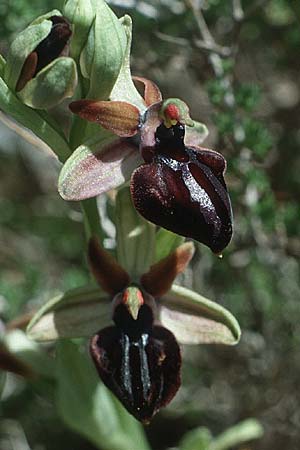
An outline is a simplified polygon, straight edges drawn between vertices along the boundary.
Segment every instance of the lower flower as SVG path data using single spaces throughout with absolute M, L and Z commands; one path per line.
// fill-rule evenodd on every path
M 173 334 L 165 328 L 154 324 L 154 316 L 152 308 L 154 307 L 154 299 L 135 287 L 130 287 L 118 296 L 120 303 L 116 305 L 113 316 L 115 326 L 108 327 L 98 332 L 91 338 L 90 351 L 98 372 L 103 382 L 118 398 L 132 415 L 144 423 L 148 423 L 156 412 L 171 401 L 180 386 L 180 378 L 181 356 L 179 347 Z M 134 297 L 137 301 L 141 300 L 137 318 L 133 318 L 130 311 L 126 305 L 126 300 L 129 296 Z

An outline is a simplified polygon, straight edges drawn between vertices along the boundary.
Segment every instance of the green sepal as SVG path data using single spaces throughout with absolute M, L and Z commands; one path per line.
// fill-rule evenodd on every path
M 154 260 L 155 238 L 155 226 L 141 217 L 137 212 L 133 206 L 129 188 L 126 187 L 118 191 L 116 202 L 116 220 L 117 242 L 117 259 L 119 263 L 128 273 L 132 281 L 138 282 L 142 274 L 147 272 Z
M 62 16 L 61 12 L 59 10 L 55 9 L 44 14 L 33 20 L 30 24 L 30 26 L 32 25 L 36 25 L 41 23 L 44 21 L 49 19 L 54 16 Z
M 77 60 L 87 40 L 88 34 L 94 19 L 95 15 L 92 5 L 90 0 L 67 0 L 64 6 L 63 11 L 64 17 L 66 17 L 73 26 L 73 30 L 72 37 L 70 45 L 70 56 Z
M 208 344 L 215 343 L 229 345 L 234 345 L 238 343 L 241 335 L 240 327 L 236 319 L 230 312 L 220 305 L 212 301 L 189 289 L 173 284 L 171 290 L 163 297 L 159 317 L 162 324 L 171 331 L 172 331 L 179 342 L 185 344 Z
M 125 32 L 121 23 L 113 12 L 103 0 L 97 0 L 96 15 L 93 25 L 90 30 L 86 44 L 81 54 L 80 61 L 80 65 L 83 76 L 90 79 L 90 86 L 87 98 L 101 100 L 107 100 L 118 76 L 123 62 L 127 41 Z
M 77 70 L 75 61 L 69 57 L 59 57 L 49 64 L 37 74 L 34 78 L 27 82 L 24 88 L 18 92 L 18 95 L 27 106 L 38 109 L 48 109 L 53 107 L 62 102 L 65 98 L 72 97 L 77 84 Z
M 20 76 L 22 68 L 27 57 L 37 47 L 39 43 L 49 35 L 52 27 L 52 22 L 49 20 L 42 20 L 44 21 L 30 25 L 16 37 L 12 43 L 8 54 L 7 61 L 4 73 L 4 79 L 9 87 L 13 90 L 15 90 L 16 85 Z
M 87 337 L 92 335 L 100 329 L 111 323 L 110 298 L 99 287 L 87 286 L 86 287 L 78 288 L 57 296 L 50 300 L 41 308 L 37 312 L 31 320 L 27 328 L 27 334 L 30 339 L 40 342 L 65 338 Z

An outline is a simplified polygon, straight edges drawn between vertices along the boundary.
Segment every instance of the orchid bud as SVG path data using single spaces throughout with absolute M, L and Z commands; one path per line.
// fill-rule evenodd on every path
M 92 5 L 90 0 L 67 0 L 64 6 L 63 13 L 64 15 L 72 25 L 73 30 L 73 34 L 72 39 L 70 45 L 70 54 L 75 60 L 79 57 L 82 50 L 87 40 L 88 34 L 93 22 L 95 16 Z
M 118 77 L 123 61 L 125 53 L 127 41 L 125 30 L 121 23 L 113 12 L 103 0 L 97 0 L 96 15 L 89 32 L 86 44 L 80 56 L 80 65 L 81 71 L 84 77 L 89 79 L 90 85 L 89 87 L 88 98 L 102 100 L 107 100 Z
M 4 78 L 10 88 L 15 91 L 25 104 L 31 107 L 41 109 L 47 109 L 53 107 L 68 97 L 72 96 L 77 83 L 77 78 L 76 65 L 73 59 L 64 56 L 68 48 L 68 43 L 72 33 L 70 25 L 67 20 L 63 17 L 59 11 L 55 10 L 37 19 L 15 38 L 11 46 L 5 69 Z

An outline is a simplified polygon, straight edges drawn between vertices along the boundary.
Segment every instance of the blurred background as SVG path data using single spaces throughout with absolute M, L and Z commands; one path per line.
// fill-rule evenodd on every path
M 207 427 L 215 436 L 244 419 L 251 417 L 258 419 L 264 427 L 264 435 L 259 441 L 231 448 L 243 450 L 298 450 L 300 445 L 300 297 L 299 274 L 300 239 L 300 160 L 299 156 L 300 138 L 300 4 L 298 0 L 205 0 L 201 1 L 183 0 L 111 0 L 111 6 L 119 16 L 128 13 L 134 18 L 132 72 L 151 79 L 159 85 L 165 97 L 180 97 L 190 105 L 192 117 L 208 125 L 210 135 L 204 145 L 222 152 L 228 162 L 226 179 L 232 200 L 235 222 L 234 237 L 221 261 L 202 245 L 198 247 L 192 266 L 181 278 L 181 283 L 226 306 L 239 320 L 243 333 L 241 343 L 235 348 L 208 346 L 184 348 L 183 382 L 181 390 L 168 408 L 157 415 L 146 431 L 153 449 L 162 450 L 176 446 L 185 432 L 199 426 Z M 6 323 L 51 298 L 58 291 L 82 285 L 90 279 L 85 260 L 85 245 L 81 215 L 77 205 L 64 202 L 58 195 L 56 186 L 59 164 L 50 156 L 32 146 L 1 122 L 0 136 L 0 319 Z M 6 379 L 0 405 L 0 450 L 33 450 L 94 449 L 92 445 L 67 429 L 58 416 L 50 394 L 47 399 L 41 394 L 48 386 L 28 382 L 10 374 Z M 38 15 L 62 4 L 54 0 L 0 0 L 0 50 L 4 56 L 13 37 Z

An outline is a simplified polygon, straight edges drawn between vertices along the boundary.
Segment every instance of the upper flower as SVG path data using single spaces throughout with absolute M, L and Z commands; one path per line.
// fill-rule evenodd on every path
M 232 234 L 232 214 L 230 201 L 223 176 L 226 168 L 226 161 L 222 155 L 214 151 L 198 146 L 207 134 L 204 126 L 193 121 L 190 117 L 187 105 L 179 99 L 170 99 L 163 101 L 158 87 L 148 80 L 138 77 L 136 81 L 143 83 L 145 89 L 144 108 L 139 108 L 130 102 L 82 100 L 72 102 L 69 109 L 88 121 L 95 122 L 120 138 L 112 139 L 110 134 L 94 149 L 88 150 L 87 146 L 80 146 L 66 163 L 60 175 L 59 190 L 63 198 L 70 200 L 80 200 L 101 194 L 107 190 L 119 186 L 131 176 L 131 193 L 135 207 L 142 216 L 154 223 L 178 234 L 195 239 L 210 247 L 213 252 L 220 254 L 230 241 Z

